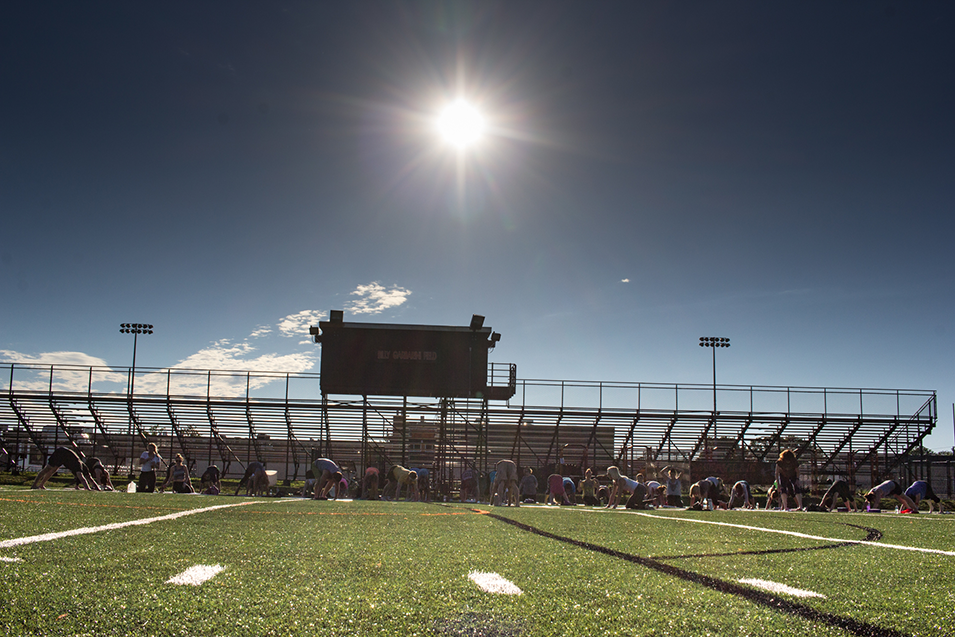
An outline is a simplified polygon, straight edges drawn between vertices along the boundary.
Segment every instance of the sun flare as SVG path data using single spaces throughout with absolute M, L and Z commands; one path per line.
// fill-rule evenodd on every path
M 482 138 L 485 128 L 484 118 L 473 106 L 461 99 L 447 106 L 441 113 L 437 123 L 439 132 L 446 141 L 460 149 L 467 148 L 476 144 Z

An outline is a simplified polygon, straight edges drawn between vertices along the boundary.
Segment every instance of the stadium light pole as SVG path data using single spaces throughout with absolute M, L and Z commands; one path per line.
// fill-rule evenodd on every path
M 132 429 L 132 423 L 133 419 L 132 410 L 132 405 L 134 389 L 135 370 L 138 335 L 143 334 L 153 334 L 153 325 L 149 324 L 131 323 L 122 323 L 120 331 L 121 333 L 134 335 L 134 342 L 132 363 L 128 383 L 127 396 L 129 416 L 128 431 L 131 441 L 131 451 L 130 476 L 132 476 L 134 469 L 135 446 L 133 442 Z
M 134 380 L 136 360 L 137 343 L 139 334 L 153 334 L 153 325 L 149 324 L 129 323 L 123 323 L 119 332 L 134 335 L 134 342 L 132 364 L 130 378 L 128 384 L 128 398 L 131 400 L 134 389 Z
M 730 339 L 725 337 L 700 337 L 699 342 L 699 346 L 712 348 L 713 356 L 713 401 L 714 439 L 718 441 L 717 430 L 717 404 L 716 361 L 716 348 L 730 347 Z

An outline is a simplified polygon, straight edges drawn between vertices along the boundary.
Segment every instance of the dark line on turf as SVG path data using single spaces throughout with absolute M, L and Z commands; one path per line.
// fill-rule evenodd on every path
M 883 536 L 882 532 L 876 529 L 868 527 L 845 523 L 841 523 L 844 525 L 853 528 L 855 528 L 866 531 L 868 535 L 864 540 L 871 542 L 880 540 Z
M 652 556 L 647 559 L 662 560 L 674 560 L 694 558 L 723 557 L 776 554 L 809 551 L 815 551 L 826 550 L 845 547 L 854 546 L 854 543 L 847 542 L 842 543 L 811 547 L 776 549 L 753 551 L 743 551 L 719 553 L 688 554 L 684 555 L 672 555 Z
M 764 592 L 710 576 L 692 572 L 663 563 L 654 559 L 637 556 L 594 544 L 554 534 L 488 511 L 487 516 L 531 533 L 633 563 L 725 593 L 736 595 L 754 603 L 777 611 L 794 615 L 807 620 L 819 622 L 845 630 L 861 637 L 910 637 L 905 633 L 873 625 L 859 620 L 827 613 L 803 604 L 780 598 Z

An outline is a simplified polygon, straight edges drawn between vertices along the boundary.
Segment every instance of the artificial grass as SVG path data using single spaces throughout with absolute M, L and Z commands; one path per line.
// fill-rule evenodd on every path
M 682 521 L 693 518 L 788 530 L 834 538 L 863 539 L 867 532 L 844 523 L 880 528 L 888 542 L 955 550 L 955 516 L 660 511 L 652 515 L 678 518 L 666 520 L 586 508 L 492 508 L 487 506 L 376 502 L 325 502 L 262 498 L 247 506 L 198 513 L 184 518 L 0 550 L 0 556 L 22 558 L 22 562 L 0 564 L 0 623 L 10 635 L 318 635 L 764 635 L 846 635 L 845 631 L 823 622 L 810 620 L 629 561 L 539 535 L 476 511 L 486 511 L 556 536 L 570 538 L 725 582 L 753 576 L 808 588 L 827 596 L 797 602 L 810 608 L 906 635 L 955 633 L 950 585 L 955 558 L 862 546 L 751 555 L 738 553 L 786 548 L 815 549 L 826 542 Z M 249 501 L 243 498 L 60 491 L 39 491 L 0 490 L 0 540 L 52 531 L 163 515 L 173 511 Z M 490 595 L 466 579 L 471 570 L 497 572 L 524 590 L 521 596 Z M 196 564 L 222 564 L 227 570 L 198 587 L 164 584 L 167 579 Z

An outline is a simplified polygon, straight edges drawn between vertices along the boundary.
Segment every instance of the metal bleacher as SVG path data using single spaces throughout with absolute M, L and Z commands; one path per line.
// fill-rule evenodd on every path
M 782 448 L 795 448 L 808 483 L 823 482 L 828 476 L 844 475 L 864 485 L 891 473 L 907 478 L 919 470 L 908 462 L 937 423 L 936 393 L 930 390 L 819 388 L 536 380 L 507 377 L 517 388 L 511 400 L 321 395 L 319 374 L 177 369 L 118 368 L 0 363 L 0 432 L 23 468 L 38 468 L 57 445 L 75 445 L 118 472 L 135 472 L 135 460 L 148 442 L 157 442 L 163 455 L 183 454 L 198 469 L 217 463 L 227 476 L 241 475 L 247 462 L 257 460 L 278 471 L 279 480 L 302 480 L 312 458 L 326 455 L 360 472 L 365 466 L 399 464 L 431 468 L 438 489 L 448 491 L 466 465 L 487 472 L 502 457 L 542 470 L 577 471 L 587 466 L 621 465 L 634 472 L 675 464 L 689 472 L 754 472 L 771 465 Z M 489 379 L 503 374 L 491 368 Z M 715 392 L 720 410 L 712 410 Z

